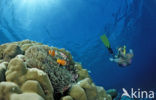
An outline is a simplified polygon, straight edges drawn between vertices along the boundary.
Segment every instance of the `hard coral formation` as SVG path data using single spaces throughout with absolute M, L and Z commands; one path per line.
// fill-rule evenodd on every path
M 73 85 L 70 91 L 69 95 L 75 100 L 87 100 L 87 97 L 85 92 L 83 88 L 78 85 Z
M 77 83 L 78 84 L 73 85 L 71 89 L 70 90 L 69 95 L 75 100 L 112 100 L 111 96 L 107 94 L 105 90 L 103 89 L 105 88 L 95 86 L 95 84 L 90 80 L 92 79 L 86 78 L 82 80 Z
M 9 61 L 10 59 L 15 57 L 16 55 L 21 54 L 22 54 L 22 52 L 20 48 L 17 44 L 9 44 L 6 48 L 3 53 L 3 57 L 5 58 L 2 58 L 6 61 Z
M 108 95 L 104 89 L 104 88 L 96 86 L 91 79 L 86 69 L 83 69 L 81 64 L 76 62 L 72 59 L 72 56 L 69 51 L 67 51 L 64 49 L 59 49 L 54 47 L 50 47 L 46 45 L 32 41 L 28 40 L 24 40 L 24 41 L 15 42 L 11 43 L 8 43 L 0 45 L 0 100 L 55 100 L 108 100 L 112 100 L 111 95 L 115 96 L 110 93 Z M 58 58 L 66 62 L 66 64 L 61 64 L 57 62 Z M 55 54 L 51 55 L 47 52 L 50 50 L 55 51 Z
M 74 65 L 76 69 L 78 76 L 79 76 L 77 80 L 79 81 L 85 79 L 86 78 L 90 78 L 90 77 L 87 70 L 82 68 L 82 65 L 79 63 L 75 63 L 75 65 Z
M 44 100 L 41 96 L 35 93 L 24 93 L 22 94 L 12 94 L 10 98 L 10 100 Z
M 62 100 L 72 100 L 74 99 L 70 96 L 65 96 L 60 99 Z
M 54 88 L 55 92 L 60 93 L 62 93 L 64 88 L 65 87 L 69 85 L 70 85 L 71 82 L 72 70 L 71 71 L 66 68 L 62 67 L 63 66 L 59 67 L 60 66 L 56 61 L 57 58 L 55 57 L 50 57 L 52 56 L 48 54 L 48 52 L 51 48 L 47 46 L 41 45 L 43 46 L 33 46 L 28 49 L 25 53 L 26 59 L 26 63 L 27 63 L 29 67 L 37 68 L 42 70 L 46 72 L 48 75 Z
M 108 91 L 107 89 L 107 94 L 111 95 L 112 99 L 116 98 L 118 95 L 117 90 L 115 89 L 109 89 Z
M 97 87 L 97 93 L 98 95 L 96 100 L 112 100 L 112 97 L 108 94 L 106 92 L 104 88 L 99 86 L 95 86 Z
M 86 79 L 79 81 L 78 84 L 84 89 L 87 96 L 88 100 L 96 100 L 97 96 L 97 89 L 94 83 L 93 84 L 90 78 L 86 78 Z
M 21 93 L 21 90 L 20 89 L 15 83 L 11 82 L 1 82 L 0 85 L 0 100 L 9 100 L 10 99 L 10 95 L 14 93 Z
M 9 62 L 8 69 L 6 72 L 6 80 L 12 82 L 16 83 L 19 87 L 26 88 L 23 90 L 28 89 L 29 89 L 31 85 L 37 86 L 39 91 L 34 91 L 35 93 L 39 92 L 39 94 L 44 94 L 41 96 L 43 96 L 48 100 L 52 100 L 53 98 L 53 88 L 50 82 L 49 78 L 46 73 L 39 69 L 35 68 L 27 68 L 26 62 L 25 64 L 22 59 L 16 58 L 14 58 Z M 36 83 L 33 81 L 34 82 L 30 81 L 32 82 L 29 81 L 28 83 L 28 80 L 35 80 L 40 83 Z M 32 86 L 31 91 L 35 90 L 35 87 L 33 87 Z M 45 93 L 41 92 L 44 91 Z M 42 90 L 41 88 L 42 86 Z
M 0 65 L 0 82 L 5 81 L 5 77 L 6 67 L 8 64 L 7 62 L 1 62 Z

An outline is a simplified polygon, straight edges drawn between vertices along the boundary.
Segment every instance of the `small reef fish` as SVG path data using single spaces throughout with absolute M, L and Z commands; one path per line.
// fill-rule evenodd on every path
M 57 63 L 63 66 L 64 66 L 68 63 L 66 61 L 61 59 L 57 59 Z
M 64 53 L 60 52 L 60 54 L 65 60 L 67 57 Z
M 55 56 L 55 50 L 49 50 L 49 54 L 52 56 Z

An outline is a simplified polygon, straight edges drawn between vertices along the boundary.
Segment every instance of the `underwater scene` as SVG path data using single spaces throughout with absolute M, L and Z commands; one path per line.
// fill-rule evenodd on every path
M 156 22 L 156 0 L 0 0 L 0 100 L 156 100 Z

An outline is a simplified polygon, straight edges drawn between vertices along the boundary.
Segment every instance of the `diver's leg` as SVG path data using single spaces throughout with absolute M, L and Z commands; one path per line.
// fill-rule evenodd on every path
M 119 57 L 118 59 L 114 59 L 114 62 L 119 63 L 120 61 Z
M 109 58 L 110 61 L 118 63 L 120 60 L 118 59 Z

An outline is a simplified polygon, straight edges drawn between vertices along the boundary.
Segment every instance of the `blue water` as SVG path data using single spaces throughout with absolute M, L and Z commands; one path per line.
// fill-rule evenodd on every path
M 155 54 L 156 46 L 156 0 L 0 0 L 0 44 L 8 42 L 17 41 L 25 39 L 29 39 L 34 41 L 41 42 L 50 46 L 55 46 L 60 48 L 64 48 L 70 51 L 73 56 L 75 61 L 81 62 L 85 68 L 91 71 L 90 75 L 91 75 L 94 81 L 98 85 L 103 85 L 106 89 L 113 88 L 120 90 L 124 87 L 125 88 L 140 88 L 144 90 L 156 90 L 156 52 Z M 131 66 L 124 68 L 119 67 L 118 65 L 109 61 L 110 56 L 107 50 L 101 41 L 100 36 L 104 34 L 107 35 L 114 50 L 122 45 L 126 45 L 128 49 L 133 49 L 135 55 Z

